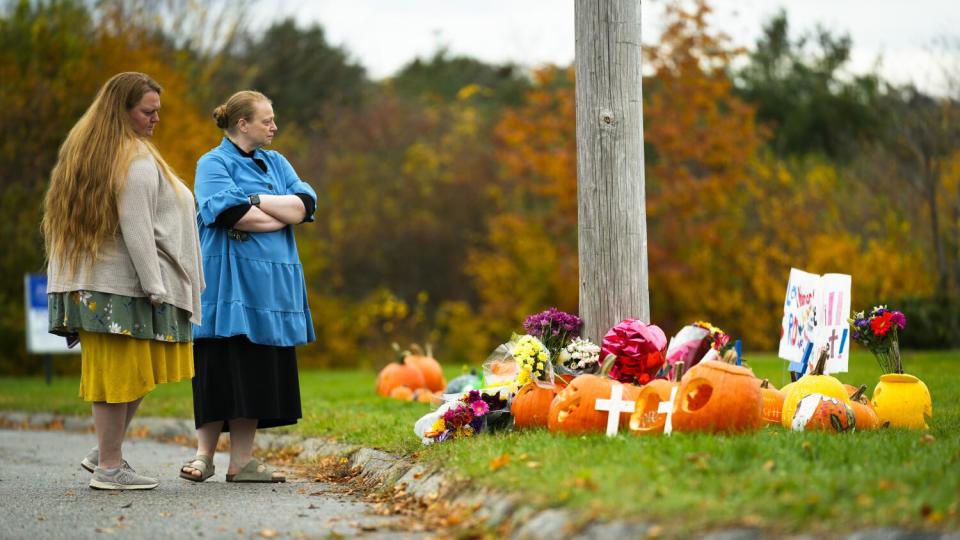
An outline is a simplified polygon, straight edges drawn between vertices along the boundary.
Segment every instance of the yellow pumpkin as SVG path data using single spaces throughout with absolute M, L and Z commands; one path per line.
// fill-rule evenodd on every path
M 785 394 L 781 416 L 781 424 L 786 428 L 790 429 L 799 401 L 810 394 L 820 394 L 837 399 L 849 406 L 850 402 L 847 390 L 839 380 L 832 376 L 823 374 L 827 357 L 826 350 L 821 355 L 812 373 L 805 375 L 791 385 L 786 385 L 785 389 L 789 388 Z

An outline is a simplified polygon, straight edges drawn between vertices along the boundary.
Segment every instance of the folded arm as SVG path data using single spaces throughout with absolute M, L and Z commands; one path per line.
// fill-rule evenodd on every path
M 291 225 L 302 223 L 307 216 L 305 206 L 303 201 L 298 195 L 277 195 L 261 194 L 259 208 L 262 212 L 283 223 Z

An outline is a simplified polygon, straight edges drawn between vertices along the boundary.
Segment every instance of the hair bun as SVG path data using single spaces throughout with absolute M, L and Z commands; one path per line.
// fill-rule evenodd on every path
M 221 104 L 213 110 L 213 117 L 215 120 L 217 127 L 221 129 L 227 129 L 228 125 L 228 117 L 225 105 Z

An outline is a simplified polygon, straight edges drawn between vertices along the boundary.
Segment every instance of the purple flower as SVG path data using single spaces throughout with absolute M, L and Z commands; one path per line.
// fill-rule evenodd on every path
M 896 311 L 892 311 L 892 322 L 897 325 L 899 329 L 905 329 L 906 320 L 905 316 L 902 312 Z

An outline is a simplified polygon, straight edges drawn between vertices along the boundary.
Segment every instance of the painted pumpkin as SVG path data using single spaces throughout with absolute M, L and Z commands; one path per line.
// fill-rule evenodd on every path
M 596 399 L 610 399 L 612 386 L 619 383 L 605 375 L 584 374 L 574 378 L 567 387 L 558 393 L 551 403 L 548 418 L 548 427 L 550 431 L 572 434 L 591 433 L 605 433 L 609 412 L 595 410 Z M 639 394 L 640 387 L 624 383 L 622 399 L 635 402 Z M 630 415 L 622 412 L 620 420 L 621 428 L 628 426 L 630 421 Z
M 403 360 L 405 364 L 411 365 L 418 369 L 423 375 L 425 386 L 434 392 L 442 392 L 446 386 L 446 381 L 443 374 L 442 368 L 438 361 L 433 357 L 431 349 L 428 343 L 426 354 L 417 344 L 412 344 L 409 351 L 405 353 Z
M 700 362 L 684 375 L 681 381 L 677 396 L 672 420 L 674 431 L 734 432 L 739 432 L 757 429 L 763 425 L 761 413 L 763 400 L 760 388 L 752 371 L 746 368 L 713 360 Z
M 845 385 L 850 395 L 850 405 L 854 412 L 857 430 L 868 430 L 880 428 L 880 424 L 878 416 L 865 395 L 866 385 L 862 385 L 858 388 L 850 385 Z
M 529 428 L 541 426 L 547 426 L 551 403 L 559 391 L 566 386 L 566 382 L 558 378 L 555 385 L 551 386 L 534 382 L 527 383 L 518 391 L 511 404 L 511 410 L 514 420 L 514 425 L 518 428 Z
M 912 375 L 899 373 L 889 373 L 880 376 L 880 381 L 874 389 L 872 404 L 878 416 L 881 425 L 915 429 L 928 429 L 927 419 L 932 417 L 932 403 L 930 393 L 924 382 Z
M 780 425 L 785 394 L 771 385 L 768 379 L 764 379 L 760 385 L 763 405 L 762 406 L 762 419 L 769 425 Z
M 406 364 L 391 362 L 379 372 L 376 383 L 376 390 L 379 395 L 386 396 L 390 396 L 392 390 L 399 386 L 404 386 L 409 389 L 414 388 L 420 388 L 425 386 L 425 382 L 422 374 L 417 368 Z
M 795 431 L 801 431 L 816 430 L 841 433 L 856 429 L 856 417 L 850 404 L 832 396 L 814 393 L 800 399 L 793 417 L 791 419 L 791 428 Z
M 839 380 L 832 376 L 824 374 L 827 357 L 827 353 L 825 350 L 820 356 L 812 373 L 806 374 L 794 383 L 785 395 L 781 417 L 781 422 L 784 427 L 791 428 L 793 420 L 799 401 L 810 394 L 819 394 L 838 399 L 848 406 L 850 402 L 847 391 L 844 386 Z
M 643 435 L 648 434 L 658 434 L 663 433 L 666 421 L 666 413 L 659 412 L 661 403 L 669 401 L 673 388 L 679 385 L 678 379 L 682 378 L 684 370 L 684 361 L 679 361 L 674 364 L 672 374 L 673 380 L 656 379 L 641 387 L 635 406 L 635 411 L 630 418 L 629 428 L 631 433 Z

